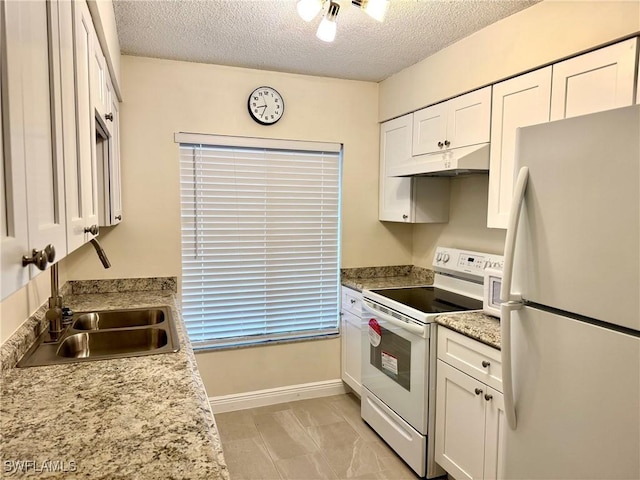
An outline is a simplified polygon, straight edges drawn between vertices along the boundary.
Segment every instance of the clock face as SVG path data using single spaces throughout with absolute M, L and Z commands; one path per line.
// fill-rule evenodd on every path
M 284 102 L 282 97 L 274 88 L 263 86 L 254 90 L 248 98 L 248 109 L 250 114 L 255 121 L 264 125 L 270 125 L 276 123 L 282 116 L 284 112 Z

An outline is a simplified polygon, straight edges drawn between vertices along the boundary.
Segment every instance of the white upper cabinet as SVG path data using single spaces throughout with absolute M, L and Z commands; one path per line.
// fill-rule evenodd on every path
M 491 87 L 489 86 L 436 105 L 415 112 L 413 118 L 413 133 L 412 152 L 413 156 L 438 152 L 451 148 L 455 148 L 489 142 L 491 102 Z
M 412 115 L 410 114 L 399 118 L 383 123 L 380 130 L 380 170 L 379 193 L 379 220 L 388 221 L 408 221 L 410 212 L 412 178 L 400 177 L 389 177 L 387 173 L 389 169 L 411 156 L 412 120 Z
M 380 137 L 380 172 L 379 195 L 379 220 L 412 223 L 439 223 L 448 221 L 449 209 L 449 178 L 427 178 L 395 177 L 389 176 L 390 170 L 411 158 L 412 126 L 412 114 L 401 117 L 381 124 Z
M 581 55 L 553 65 L 551 116 L 551 121 L 627 106 L 634 103 L 635 75 L 637 52 L 637 38 L 633 38 L 583 55 Z
M 62 128 L 60 88 L 57 13 L 55 3 L 41 1 L 25 2 L 3 2 L 3 26 L 6 33 L 2 62 L 6 83 L 3 87 L 3 123 L 6 135 L 3 139 L 6 146 L 3 156 L 5 179 L 3 190 L 3 221 L 2 254 L 3 298 L 40 272 L 31 264 L 21 272 L 23 255 L 30 257 L 33 250 L 41 251 L 50 245 L 55 251 L 55 261 L 63 258 L 67 253 L 65 211 L 63 146 L 58 140 Z M 23 249 L 16 257 L 18 245 Z
M 413 118 L 413 126 L 415 135 L 413 137 L 411 154 L 416 155 L 435 152 L 444 149 L 444 142 L 447 136 L 447 116 L 449 104 L 446 101 L 420 110 L 414 113 Z
M 112 226 L 118 224 L 122 219 L 121 181 L 120 156 L 119 102 L 112 85 L 110 78 L 107 78 L 107 98 L 109 107 L 105 117 L 106 135 L 109 139 L 102 139 L 106 147 L 103 151 L 102 162 L 98 162 L 101 174 L 99 179 L 100 195 L 100 226 Z
M 491 228 L 506 228 L 513 192 L 516 144 L 516 128 L 549 122 L 550 108 L 552 67 L 551 66 L 496 84 L 493 88 L 489 188 L 487 226 Z

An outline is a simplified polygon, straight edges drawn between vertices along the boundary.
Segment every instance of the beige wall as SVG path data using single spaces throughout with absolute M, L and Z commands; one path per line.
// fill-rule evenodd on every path
M 546 0 L 487 27 L 381 82 L 379 120 L 383 121 L 540 66 L 636 33 L 640 31 L 640 1 L 560 1 Z M 474 176 L 452 180 L 450 223 L 440 225 L 416 225 L 413 230 L 412 264 L 431 267 L 435 246 L 440 245 L 503 254 L 505 234 L 503 230 L 486 228 L 488 176 Z

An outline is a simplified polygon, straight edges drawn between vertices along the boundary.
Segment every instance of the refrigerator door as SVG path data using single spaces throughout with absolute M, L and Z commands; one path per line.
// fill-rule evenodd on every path
M 516 431 L 505 427 L 504 460 L 504 479 L 640 479 L 640 338 L 528 307 L 512 312 L 512 338 L 515 406 L 518 422 Z
M 640 331 L 640 104 L 630 107 L 523 128 L 518 131 L 517 168 L 528 166 L 529 176 L 515 249 L 512 292 L 520 293 L 525 300 Z

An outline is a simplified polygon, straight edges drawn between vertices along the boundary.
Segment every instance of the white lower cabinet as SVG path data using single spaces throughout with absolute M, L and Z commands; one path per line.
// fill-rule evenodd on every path
M 500 390 L 492 387 L 468 374 L 476 369 L 475 364 L 482 355 L 486 346 L 465 337 L 469 346 L 476 344 L 480 347 L 479 352 L 465 350 L 461 358 L 470 366 L 467 373 L 445 362 L 440 351 L 440 346 L 452 333 L 455 341 L 457 334 L 439 326 L 438 341 L 439 345 L 437 368 L 436 413 L 435 457 L 437 463 L 457 480 L 468 479 L 495 479 L 502 478 L 502 447 L 506 418 L 505 419 L 503 396 Z M 482 362 L 491 364 L 493 358 L 487 357 Z M 454 345 L 462 345 L 456 341 Z M 490 369 L 490 365 L 482 368 Z
M 347 287 L 342 287 L 341 318 L 341 361 L 342 359 L 341 375 L 342 379 L 356 394 L 361 395 L 361 354 L 362 348 L 361 344 L 362 340 L 361 335 L 361 309 L 362 293 Z

